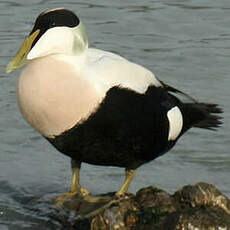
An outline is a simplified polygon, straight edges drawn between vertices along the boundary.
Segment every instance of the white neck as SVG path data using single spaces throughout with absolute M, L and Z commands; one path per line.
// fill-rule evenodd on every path
M 73 42 L 73 47 L 72 51 L 74 55 L 78 55 L 85 51 L 87 48 L 88 50 L 88 37 L 85 30 L 84 26 L 80 21 L 80 23 L 77 27 L 73 28 L 74 41 Z

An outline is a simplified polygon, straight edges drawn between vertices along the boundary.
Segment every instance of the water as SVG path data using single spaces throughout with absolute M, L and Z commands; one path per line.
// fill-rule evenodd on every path
M 185 91 L 201 101 L 219 103 L 224 109 L 224 126 L 217 132 L 194 129 L 183 136 L 174 149 L 162 157 L 140 168 L 131 186 L 130 191 L 134 192 L 141 187 L 153 184 L 168 191 L 173 192 L 185 184 L 191 184 L 201 181 L 213 183 L 224 193 L 230 197 L 230 160 L 229 145 L 230 111 L 229 93 L 230 80 L 229 76 L 230 40 L 230 0 L 211 0 L 207 1 L 197 0 L 155 0 L 137 1 L 119 0 L 115 1 L 99 0 L 64 1 L 56 0 L 6 1 L 0 0 L 0 7 L 0 111 L 0 229 L 61 229 L 62 227 L 54 217 L 57 212 L 53 206 L 43 202 L 56 194 L 66 192 L 69 186 L 71 175 L 69 162 L 68 158 L 60 154 L 38 134 L 30 128 L 19 113 L 16 101 L 15 91 L 19 70 L 9 75 L 4 74 L 4 69 L 7 63 L 15 53 L 26 34 L 30 31 L 33 21 L 41 11 L 52 8 L 65 7 L 74 10 L 85 23 L 92 46 L 118 53 L 133 61 L 148 67 L 163 81 Z M 82 184 L 94 194 L 118 190 L 123 180 L 123 169 L 84 165 L 82 172 Z

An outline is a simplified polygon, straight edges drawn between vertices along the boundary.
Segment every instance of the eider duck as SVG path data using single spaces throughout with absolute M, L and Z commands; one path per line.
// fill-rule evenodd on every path
M 57 150 L 71 158 L 73 177 L 70 192 L 59 197 L 57 203 L 73 196 L 85 197 L 90 193 L 80 185 L 79 180 L 80 167 L 82 162 L 90 164 L 106 166 L 116 166 L 125 168 L 126 179 L 120 190 L 115 193 L 119 197 L 126 193 L 137 168 L 151 161 L 169 151 L 186 131 L 193 127 L 215 130 L 221 123 L 220 118 L 217 114 L 223 112 L 216 104 L 200 103 L 181 91 L 174 88 L 157 79 L 151 71 L 114 53 L 88 47 L 88 39 L 83 24 L 73 11 L 59 8 L 43 12 L 39 15 L 31 32 L 25 40 L 17 54 L 7 66 L 8 73 L 25 65 L 18 82 L 17 94 L 19 107 L 27 122 L 51 143 Z M 181 96 L 188 98 L 187 102 L 180 100 Z

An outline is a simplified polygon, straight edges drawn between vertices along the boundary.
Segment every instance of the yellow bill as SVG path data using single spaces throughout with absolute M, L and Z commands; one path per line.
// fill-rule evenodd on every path
M 8 64 L 6 69 L 6 73 L 9 73 L 25 65 L 27 60 L 26 59 L 27 55 L 29 52 L 33 43 L 33 42 L 38 35 L 40 31 L 39 29 L 32 34 L 28 37 L 26 38 L 24 42 L 15 56 Z

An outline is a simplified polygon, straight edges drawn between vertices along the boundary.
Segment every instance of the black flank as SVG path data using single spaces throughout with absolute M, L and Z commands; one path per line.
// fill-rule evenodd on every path
M 211 104 L 187 103 L 183 103 L 173 95 L 168 92 L 167 89 L 150 86 L 145 94 L 140 94 L 126 88 L 114 87 L 109 90 L 104 100 L 90 117 L 71 129 L 56 137 L 48 139 L 58 150 L 76 160 L 82 162 L 99 165 L 117 166 L 129 168 L 136 168 L 162 155 L 172 148 L 181 135 L 190 128 L 194 126 L 202 128 L 215 128 L 220 124 L 219 117 L 212 114 L 221 112 L 216 106 Z M 182 131 L 178 138 L 172 141 L 168 141 L 169 123 L 167 116 L 167 112 L 175 106 L 179 107 L 182 113 L 184 123 Z

